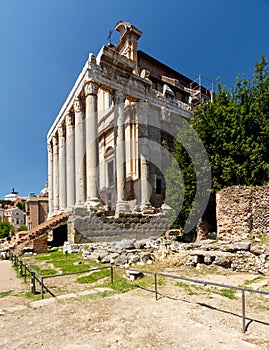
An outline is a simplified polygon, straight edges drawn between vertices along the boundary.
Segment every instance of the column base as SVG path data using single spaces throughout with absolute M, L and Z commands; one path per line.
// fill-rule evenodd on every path
M 155 211 L 150 202 L 144 202 L 146 203 L 141 203 L 140 207 L 140 211 L 144 214 L 154 214 L 155 212 Z
M 129 205 L 127 201 L 117 201 L 116 203 L 115 216 L 119 216 L 119 214 L 126 213 L 130 212 L 131 211 Z
M 87 210 L 92 211 L 104 211 L 105 209 L 103 204 L 100 200 L 99 198 L 91 198 L 86 201 L 86 204 Z

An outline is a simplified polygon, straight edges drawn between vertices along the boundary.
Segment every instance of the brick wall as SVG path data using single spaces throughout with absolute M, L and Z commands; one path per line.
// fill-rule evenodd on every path
M 222 190 L 217 193 L 216 198 L 217 230 L 217 235 L 219 239 L 248 239 L 255 236 L 268 235 L 269 237 L 269 186 L 252 187 L 240 186 L 232 186 Z
M 36 253 L 42 253 L 47 252 L 48 248 L 48 234 L 44 234 L 40 236 L 33 239 L 33 252 Z

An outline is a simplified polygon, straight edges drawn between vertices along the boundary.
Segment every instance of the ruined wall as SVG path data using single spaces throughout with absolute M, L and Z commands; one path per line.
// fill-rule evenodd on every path
M 42 253 L 47 252 L 48 248 L 48 234 L 43 234 L 43 235 L 36 237 L 33 241 L 33 252 L 36 253 Z
M 217 235 L 219 239 L 236 240 L 248 239 L 255 236 L 268 235 L 269 237 L 269 186 L 252 187 L 240 186 L 232 186 L 222 190 L 217 193 L 216 198 L 217 230 Z

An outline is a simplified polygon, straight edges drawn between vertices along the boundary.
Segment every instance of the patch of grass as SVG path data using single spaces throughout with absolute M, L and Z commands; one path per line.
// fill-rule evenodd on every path
M 51 264 L 56 268 L 60 269 L 63 274 L 65 273 L 78 272 L 87 270 L 93 267 L 97 267 L 104 266 L 104 265 L 92 260 L 83 260 L 81 254 L 82 253 L 74 254 L 65 254 L 60 250 L 56 251 L 53 251 L 47 254 L 44 254 L 36 256 L 35 259 L 37 261 L 45 261 Z
M 231 289 L 221 288 L 223 289 L 211 288 L 207 288 L 206 290 L 207 292 L 217 294 L 230 299 L 232 300 L 236 300 L 237 298 L 236 294 L 235 296 L 236 291 Z
M 185 289 L 188 294 L 191 295 L 198 294 L 198 292 L 199 290 L 202 294 L 204 290 L 207 294 L 213 294 L 211 293 L 217 294 L 230 299 L 237 299 L 236 295 L 235 294 L 235 290 L 223 288 L 222 289 L 214 288 L 206 288 L 199 286 L 190 285 L 187 283 L 181 281 L 176 283 L 176 286 L 178 286 Z
M 138 285 L 135 283 L 121 276 L 115 274 L 114 277 L 114 282 L 112 285 L 110 281 L 108 286 L 114 290 L 115 291 L 120 293 L 124 293 L 132 290 L 138 288 Z
M 0 292 L 0 298 L 3 298 L 11 294 L 13 292 L 11 291 L 6 291 L 4 292 Z
M 246 280 L 244 281 L 244 285 L 247 286 L 249 286 L 254 283 L 257 282 L 257 281 L 263 279 L 260 277 L 255 277 L 254 279 Z
M 36 265 L 31 265 L 32 268 L 43 276 L 52 275 L 57 273 L 57 271 L 52 269 L 43 269 Z
M 34 257 L 35 260 L 40 261 L 56 260 L 59 259 L 66 259 L 67 257 L 71 260 L 75 260 L 77 259 L 77 255 L 73 254 L 67 255 L 68 254 L 63 254 L 63 252 L 59 250 L 60 251 L 53 251 L 49 253 L 43 254 L 38 255 Z
M 32 292 L 28 291 L 26 292 L 22 292 L 17 294 L 17 296 L 22 297 L 29 299 L 31 299 L 31 301 L 41 300 L 40 299 L 40 294 L 33 294 Z
M 257 307 L 263 310 L 269 311 L 269 306 L 262 304 L 258 304 Z
M 258 233 L 257 233 L 256 237 L 254 237 L 250 239 L 252 243 L 252 244 L 259 245 L 269 243 L 269 237 L 264 235 L 262 235 Z
M 198 288 L 200 287 L 195 287 L 190 285 L 190 284 L 180 281 L 178 282 L 176 282 L 176 286 L 183 288 L 188 294 L 189 295 L 194 295 L 198 293 L 196 292 L 192 289 Z
M 101 270 L 94 272 L 89 275 L 80 277 L 75 281 L 78 283 L 93 283 L 98 281 L 99 280 L 110 276 L 110 269 L 105 269 Z

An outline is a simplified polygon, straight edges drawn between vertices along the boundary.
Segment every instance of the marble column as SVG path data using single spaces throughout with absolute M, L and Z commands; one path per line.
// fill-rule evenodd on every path
M 67 209 L 70 210 L 74 207 L 75 203 L 75 149 L 74 130 L 73 117 L 71 113 L 67 113 L 65 118 L 66 128 L 66 173 L 67 195 Z
M 63 124 L 62 124 L 58 126 L 59 147 L 59 207 L 60 211 L 64 211 L 66 208 L 66 152 L 65 129 Z
M 99 164 L 98 147 L 98 125 L 97 102 L 97 96 L 99 87 L 96 82 L 90 81 L 85 84 L 85 114 L 86 136 L 86 187 L 87 205 L 89 209 L 98 209 L 101 205 L 100 199 L 98 197 L 98 168 Z
M 55 134 L 52 138 L 53 146 L 53 214 L 55 214 L 58 212 L 59 208 L 59 179 L 58 166 L 59 162 L 58 155 L 59 157 L 58 150 L 58 139 L 56 135 Z
M 140 210 L 144 212 L 153 211 L 150 203 L 151 189 L 149 181 L 149 167 L 148 162 L 149 158 L 149 154 L 148 123 L 148 115 L 147 102 L 143 101 L 139 101 L 139 146 L 140 168 L 140 175 L 141 191 L 141 195 Z
M 51 141 L 49 141 L 47 145 L 48 151 L 48 184 L 49 202 L 49 212 L 48 216 L 49 218 L 52 216 L 53 212 L 53 202 L 54 204 L 53 197 L 53 150 Z
M 126 212 L 130 210 L 125 194 L 126 190 L 126 161 L 125 138 L 125 118 L 124 107 L 125 97 L 123 93 L 116 91 L 114 95 L 115 108 L 114 113 L 114 119 L 115 141 L 115 158 L 116 180 L 116 216 L 120 213 Z
M 83 104 L 80 98 L 76 98 L 74 103 L 75 121 L 75 179 L 76 183 L 75 187 L 76 201 L 76 206 L 80 206 L 85 204 L 86 194 L 85 196 L 86 173 L 85 160 L 86 156 L 85 139 L 84 116 Z

